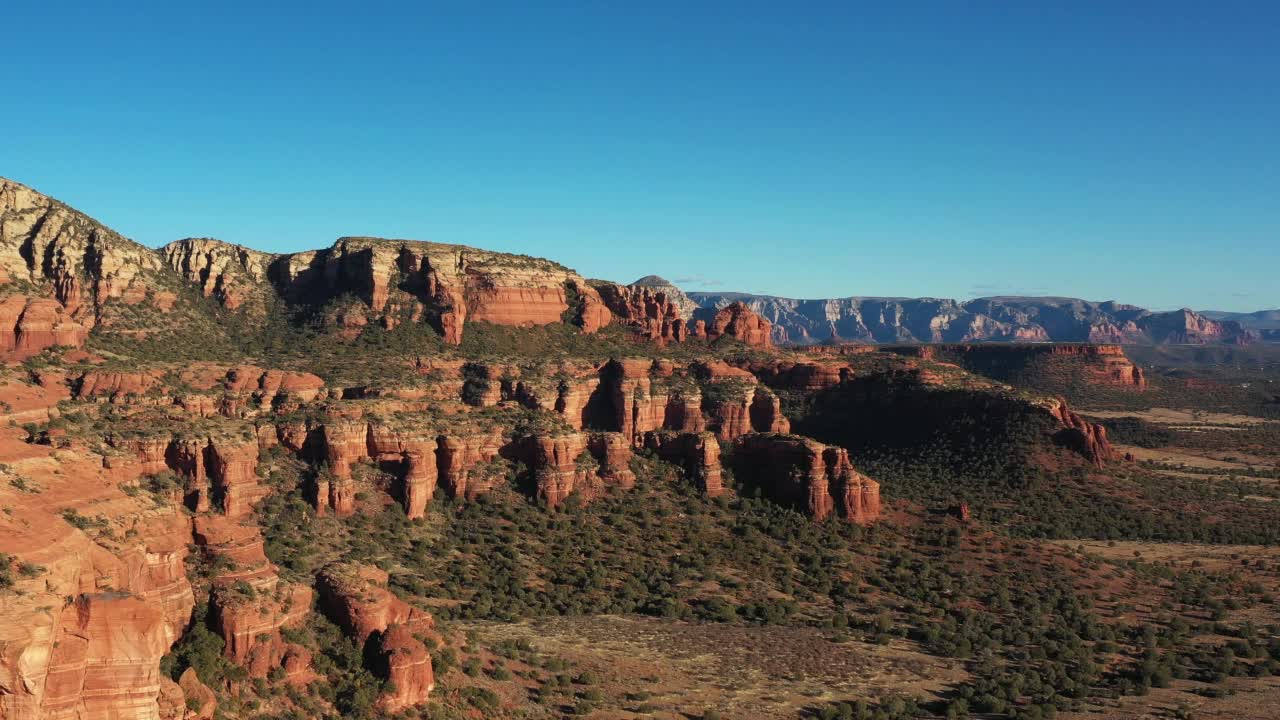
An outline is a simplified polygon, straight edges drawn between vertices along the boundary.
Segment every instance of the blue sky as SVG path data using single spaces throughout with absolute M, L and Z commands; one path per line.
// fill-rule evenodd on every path
M 417 3 L 154 3 L 20 3 L 5 9 L 5 93 L 0 118 L 0 173 L 60 198 L 149 246 L 188 236 L 211 236 L 275 252 L 321 247 L 341 235 L 362 234 L 456 242 L 555 258 L 589 276 L 625 281 L 656 272 L 695 290 L 740 290 L 792 296 L 1055 294 L 1118 300 L 1158 308 L 1254 309 L 1280 306 L 1280 35 L 1280 7 L 1274 3 L 1135 2 L 1117 3 L 462 3 L 430 7 Z

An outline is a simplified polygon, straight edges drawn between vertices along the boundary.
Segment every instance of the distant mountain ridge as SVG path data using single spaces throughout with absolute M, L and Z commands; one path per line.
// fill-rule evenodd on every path
M 342 237 L 326 248 L 286 254 L 267 253 L 209 238 L 186 238 L 154 250 L 140 245 L 66 205 L 17 182 L 0 177 L 0 352 L 25 358 L 51 347 L 80 347 L 93 334 L 132 343 L 149 338 L 232 345 L 272 318 L 350 339 L 373 327 L 430 326 L 446 344 L 459 345 L 467 322 L 526 327 L 570 323 L 590 334 L 616 322 L 662 344 L 700 338 L 712 341 L 726 334 L 749 344 L 844 342 L 879 343 L 1075 342 L 1122 344 L 1241 344 L 1279 338 L 1273 311 L 1221 319 L 1189 310 L 1156 313 L 1133 305 L 1055 297 L 986 297 L 965 302 L 942 298 L 858 297 L 806 300 L 737 293 L 685 293 L 661 276 L 645 276 L 630 285 L 587 279 L 561 264 L 545 259 L 443 243 L 366 237 Z
M 704 312 L 712 312 L 734 302 L 742 302 L 773 324 L 774 342 L 808 344 L 827 342 L 899 343 L 1016 342 L 1089 342 L 1127 344 L 1240 344 L 1271 339 L 1272 334 L 1233 317 L 1219 319 L 1187 309 L 1159 312 L 1113 301 L 1096 302 L 1073 298 L 998 296 L 962 301 L 942 298 L 854 297 L 806 300 L 754 294 L 693 292 L 686 295 Z
M 1201 315 L 1217 321 L 1233 321 L 1239 323 L 1242 327 L 1258 334 L 1266 342 L 1280 342 L 1280 309 L 1274 310 L 1264 310 L 1248 313 L 1221 311 L 1202 311 Z

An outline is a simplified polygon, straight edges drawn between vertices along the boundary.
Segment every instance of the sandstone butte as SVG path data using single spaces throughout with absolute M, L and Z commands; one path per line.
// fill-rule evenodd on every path
M 771 325 L 745 305 L 731 304 L 702 319 L 688 316 L 688 300 L 659 284 L 619 285 L 589 281 L 550 261 L 436 243 L 345 237 L 326 250 L 275 256 L 208 239 L 183 240 L 154 252 L 17 183 L 0 180 L 0 356 L 6 369 L 0 384 L 0 493 L 0 552 L 16 580 L 0 592 L 0 717 L 12 720 L 213 717 L 219 693 L 189 669 L 174 680 L 161 671 L 161 660 L 194 620 L 222 638 L 225 656 L 250 678 L 304 685 L 317 678 L 309 649 L 285 639 L 314 612 L 323 613 L 366 649 L 366 662 L 393 689 L 377 700 L 387 713 L 423 704 L 436 684 L 427 643 L 447 644 L 428 611 L 389 592 L 387 573 L 371 566 L 332 563 L 309 581 L 290 581 L 267 556 L 254 507 L 274 491 L 260 475 L 266 458 L 285 456 L 314 470 L 306 493 L 316 513 L 346 519 L 377 497 L 400 504 L 410 522 L 425 518 L 438 492 L 464 502 L 508 486 L 508 467 L 528 473 L 527 500 L 555 507 L 573 498 L 583 503 L 636 486 L 635 453 L 675 465 L 690 484 L 712 497 L 733 493 L 728 477 L 820 522 L 875 523 L 883 514 L 879 482 L 859 472 L 846 449 L 794 434 L 782 397 L 838 391 L 857 379 L 998 394 L 1002 387 L 940 360 L 881 353 L 878 370 L 859 361 L 870 350 L 831 349 L 802 354 L 771 348 Z M 403 358 L 403 380 L 328 381 L 312 373 L 241 362 L 111 362 L 84 345 L 92 335 L 140 337 L 188 322 L 202 302 L 259 322 L 279 307 L 322 308 L 314 318 L 325 331 L 350 338 L 376 325 L 427 324 L 446 342 L 459 343 L 468 321 L 525 327 L 566 323 L 589 335 L 614 324 L 647 348 L 702 349 L 732 342 L 751 352 L 660 357 L 565 357 L 541 365 L 515 360 L 469 360 L 447 352 Z M 1112 456 L 1106 433 L 1052 397 L 1034 402 L 1010 399 L 1052 421 L 1055 442 L 1099 466 Z M 1086 358 L 1101 379 L 1141 385 L 1141 375 L 1114 350 L 1083 347 L 1061 351 Z M 54 347 L 62 347 L 62 362 L 18 364 Z M 216 570 L 192 583 L 197 558 Z M 370 485 L 373 470 L 388 478 L 388 487 Z M 514 420 L 531 414 L 542 420 L 531 427 Z M 193 618 L 194 607 L 208 605 L 209 618 Z

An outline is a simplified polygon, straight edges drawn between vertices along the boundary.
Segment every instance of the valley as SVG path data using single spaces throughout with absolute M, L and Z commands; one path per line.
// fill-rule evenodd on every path
M 694 301 L 654 276 L 629 285 L 586 278 L 553 260 L 412 240 L 346 237 L 321 250 L 274 255 L 203 237 L 148 249 L 30 187 L 0 179 L 0 719 L 587 718 L 1271 718 L 1279 701 L 1280 379 L 1276 350 L 1233 321 L 1137 312 L 1113 332 L 1088 308 L 1085 331 L 1026 333 L 1010 302 L 949 308 L 957 327 L 997 327 L 992 333 L 833 333 L 818 344 L 783 344 L 777 319 L 750 302 Z

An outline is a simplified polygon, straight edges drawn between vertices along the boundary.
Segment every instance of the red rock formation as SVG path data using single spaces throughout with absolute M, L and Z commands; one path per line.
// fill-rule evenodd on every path
M 82 346 L 89 330 L 83 325 L 71 319 L 62 306 L 56 300 L 13 295 L 0 300 L 0 357 L 19 360 L 38 354 L 45 349 L 56 346 L 75 347 Z
M 243 582 L 257 590 L 272 593 L 278 583 L 278 576 L 275 566 L 266 558 L 263 537 L 255 525 L 241 525 L 238 520 L 216 515 L 200 515 L 195 520 L 193 536 L 196 546 L 209 557 L 224 561 L 227 566 L 215 579 L 216 584 L 225 586 Z
M 654 431 L 644 434 L 643 443 L 645 448 L 654 452 L 664 460 L 681 466 L 685 471 L 687 477 L 691 480 L 706 494 L 711 497 L 717 497 L 723 493 L 722 469 L 720 462 L 720 447 L 716 437 L 709 433 L 677 433 L 661 431 Z
M 629 358 L 610 362 L 603 370 L 600 391 L 608 394 L 608 403 L 613 409 L 612 427 L 637 443 L 650 431 L 662 429 L 684 432 L 700 432 L 707 426 L 701 412 L 701 395 L 691 383 L 672 385 L 664 379 L 660 367 L 651 360 Z M 666 375 L 671 375 L 671 368 L 666 368 Z M 655 376 L 661 381 L 655 382 Z
M 575 429 L 583 429 L 589 421 L 588 410 L 592 397 L 601 385 L 600 369 L 591 367 L 586 374 L 576 374 L 567 378 L 559 384 L 552 409 L 563 417 L 566 423 Z
M 470 499 L 487 492 L 505 478 L 488 468 L 481 471 L 476 470 L 498 457 L 505 442 L 499 431 L 461 436 L 453 435 L 440 436 L 437 453 L 439 476 L 439 482 L 455 497 Z
M 585 283 L 575 284 L 575 288 L 580 305 L 577 315 L 576 321 L 584 333 L 594 333 L 612 322 L 613 316 L 597 289 Z
M 1132 387 L 1145 390 L 1147 383 L 1144 370 L 1133 363 L 1125 354 L 1123 348 L 1113 345 L 1053 344 L 1048 351 L 1057 356 L 1070 356 L 1079 357 L 1085 360 L 1087 370 L 1096 383 Z
M 403 479 L 402 501 L 407 517 L 412 520 L 424 517 L 426 509 L 433 495 L 437 480 L 437 469 L 435 453 L 425 454 L 419 453 L 407 453 L 404 460 L 405 468 Z
M 404 318 L 411 322 L 426 322 L 435 327 L 449 344 L 460 343 L 465 322 L 479 321 L 522 326 L 558 323 L 568 308 L 567 286 L 586 287 L 585 281 L 570 270 L 546 260 L 475 249 L 462 246 L 406 240 L 350 237 L 340 239 L 328 250 L 283 256 L 273 264 L 281 290 L 287 298 L 353 293 L 364 305 L 359 310 L 359 326 L 374 321 L 389 329 Z M 585 316 L 581 320 L 584 327 L 605 322 L 592 293 L 582 292 Z
M 688 332 L 685 319 L 681 315 L 680 309 L 665 291 L 646 286 L 625 286 L 613 284 L 601 284 L 596 287 L 603 302 L 618 321 L 635 329 L 643 336 L 663 344 L 670 342 L 682 342 L 687 338 Z
M 388 574 L 376 567 L 347 563 L 329 565 L 317 575 L 317 587 L 321 607 L 330 617 L 361 645 L 374 633 L 387 631 L 393 624 L 418 632 L 430 632 L 434 630 L 434 620 L 430 614 L 409 605 L 386 589 Z
M 473 322 L 490 322 L 502 325 L 527 326 L 544 325 L 559 322 L 563 313 L 568 309 L 564 287 L 489 287 L 479 284 L 468 291 L 469 320 Z
M 756 432 L 767 433 L 780 433 L 785 434 L 790 432 L 790 422 L 783 414 L 780 400 L 777 395 L 763 387 L 757 387 L 754 392 L 752 402 L 749 411 L 752 429 Z
M 217 299 L 222 305 L 233 310 L 240 308 L 267 282 L 268 269 L 275 256 L 240 246 L 206 238 L 190 238 L 169 243 L 162 250 L 166 263 L 186 281 L 199 287 L 203 296 Z
M 1088 421 L 1069 409 L 1065 400 L 1059 399 L 1051 405 L 1050 412 L 1064 427 L 1054 435 L 1055 442 L 1082 455 L 1096 466 L 1101 467 L 1104 462 L 1114 457 L 1114 451 L 1108 439 L 1105 427 Z
M 63 614 L 58 640 L 53 646 L 44 683 L 44 700 L 42 718 L 138 718 L 155 717 L 158 713 L 157 698 L 160 692 L 159 662 L 177 636 L 159 607 L 124 593 L 99 593 L 78 596 Z
M 234 398 L 247 398 L 258 410 L 267 411 L 275 409 L 288 410 L 321 397 L 325 390 L 324 380 L 310 373 L 264 369 L 254 366 L 240 366 L 227 371 L 224 387 L 226 394 Z
M 881 513 L 880 487 L 878 483 L 854 469 L 844 448 L 828 446 L 823 451 L 823 460 L 828 481 L 828 488 L 835 501 L 836 509 L 842 518 L 860 524 L 868 524 L 877 520 Z
M 267 490 L 259 485 L 256 471 L 259 458 L 258 445 L 256 439 L 241 441 L 225 439 L 211 439 L 206 456 L 206 470 L 211 481 L 215 496 L 220 498 L 223 512 L 230 517 L 241 517 L 252 512 L 252 505 L 267 494 Z
M 217 629 L 224 639 L 226 656 L 233 662 L 245 668 L 251 677 L 265 678 L 272 669 L 280 667 L 284 658 L 291 650 L 291 646 L 283 641 L 279 631 L 283 627 L 295 626 L 303 622 L 310 610 L 312 592 L 310 588 L 300 585 L 278 585 L 270 590 L 253 589 L 246 592 L 243 587 L 222 587 L 215 590 L 212 601 Z
M 179 677 L 178 684 L 182 691 L 185 699 L 185 720 L 213 720 L 217 704 L 215 693 L 201 681 L 193 668 L 187 668 Z
M 631 441 L 621 433 L 611 432 L 597 432 L 588 435 L 587 446 L 599 465 L 599 476 L 605 485 L 627 489 L 633 488 L 637 479 L 630 467 L 630 462 L 633 456 Z
M 778 359 L 756 363 L 747 363 L 744 368 L 770 387 L 809 393 L 830 389 L 853 377 L 855 372 L 846 363 L 828 360 L 800 361 Z
M 195 600 L 183 567 L 191 521 L 181 512 L 156 508 L 152 502 L 125 497 L 112 479 L 95 475 L 92 462 L 64 460 L 65 476 L 41 476 L 45 487 L 39 494 L 0 491 L 11 514 L 0 515 L 0 552 L 41 568 L 36 577 L 15 574 L 15 585 L 0 598 L 0 717 L 28 720 L 51 717 L 154 717 L 159 711 L 160 681 L 159 660 L 187 624 Z M 58 516 L 59 509 L 69 506 L 117 531 L 132 528 L 110 542 L 98 541 Z
M 1121 346 L 1078 343 L 1056 343 L 1052 344 L 967 344 L 892 346 L 883 349 L 889 352 L 935 360 L 952 360 L 972 371 L 1003 381 L 1016 380 L 1016 373 L 1040 358 L 1048 358 L 1056 364 L 1052 367 L 1060 368 L 1064 365 L 1071 371 L 1078 370 L 1094 384 L 1139 389 L 1146 389 L 1146 379 L 1144 371 L 1130 361 Z
M 282 665 L 287 657 L 297 654 L 302 650 L 284 641 L 280 632 L 281 628 L 295 626 L 304 621 L 311 608 L 312 590 L 307 586 L 280 583 L 276 567 L 265 558 L 261 533 L 255 525 L 242 525 L 228 517 L 207 515 L 197 518 L 194 538 L 204 553 L 220 558 L 226 569 L 214 578 L 210 604 L 214 626 L 224 640 L 224 651 L 228 659 L 245 668 L 251 677 L 265 678 L 271 670 Z M 295 658 L 294 667 L 296 678 L 299 670 Z
M 317 493 L 317 510 L 331 509 L 339 517 L 349 516 L 355 512 L 355 485 L 351 473 L 351 465 L 360 459 L 369 457 L 369 426 L 366 422 L 335 420 L 322 425 L 321 432 L 325 456 L 330 474 L 326 478 L 323 473 Z
M 106 399 L 113 403 L 119 403 L 130 396 L 141 396 L 160 386 L 163 372 L 159 370 L 151 370 L 128 372 L 97 370 L 91 370 L 83 373 L 72 382 L 72 394 L 74 398 L 83 400 L 96 399 Z
M 411 519 L 421 518 L 434 494 L 438 478 L 437 458 L 438 436 L 431 428 L 394 428 L 377 424 L 370 424 L 367 431 L 367 453 L 382 467 L 389 470 L 399 478 L 398 494 L 407 515 Z
M 735 387 L 726 387 L 722 385 L 720 392 L 727 395 L 709 409 L 711 424 L 715 429 L 716 437 L 721 440 L 729 441 L 752 431 L 750 416 L 750 406 L 755 386 L 747 385 Z
M 172 305 L 172 297 L 156 289 L 163 285 L 156 281 L 163 268 L 158 256 L 150 249 L 122 237 L 88 217 L 21 184 L 0 178 L 0 265 L 6 282 L 20 282 L 41 292 L 41 297 L 0 300 L 0 353 L 24 357 L 54 345 L 80 346 L 89 330 L 107 313 L 107 300 L 118 300 L 120 304 L 137 304 L 152 298 L 154 308 L 162 312 Z M 10 303 L 23 303 L 18 316 Z
M 772 325 L 741 302 L 734 302 L 718 311 L 709 327 L 704 330 L 705 336 L 710 340 L 714 341 L 722 337 L 729 337 L 754 347 L 772 347 Z
M 838 509 L 840 515 L 851 522 L 868 523 L 877 520 L 881 510 L 878 483 L 854 470 L 844 449 L 822 444 L 802 436 L 775 434 L 748 434 L 739 438 L 735 445 L 735 470 L 740 478 L 763 489 L 769 496 L 780 502 L 804 509 L 817 520 L 823 520 Z
M 431 657 L 423 643 L 404 625 L 394 624 L 381 634 L 378 651 L 380 669 L 393 689 L 380 698 L 379 703 L 382 710 L 393 713 L 424 703 L 434 687 L 434 679 Z
M 720 360 L 694 363 L 690 368 L 691 373 L 703 381 L 707 397 L 703 402 L 703 409 L 708 415 L 708 423 L 721 441 L 729 441 L 748 432 L 789 432 L 790 422 L 783 416 L 779 399 L 772 391 L 759 385 L 756 378 L 750 371 L 732 366 Z
M 575 492 L 585 501 L 593 499 L 600 491 L 599 478 L 593 473 L 594 469 L 579 462 L 586 451 L 587 439 L 580 433 L 554 437 L 533 436 L 526 439 L 529 463 L 535 479 L 537 497 L 545 501 L 549 507 L 556 507 Z

